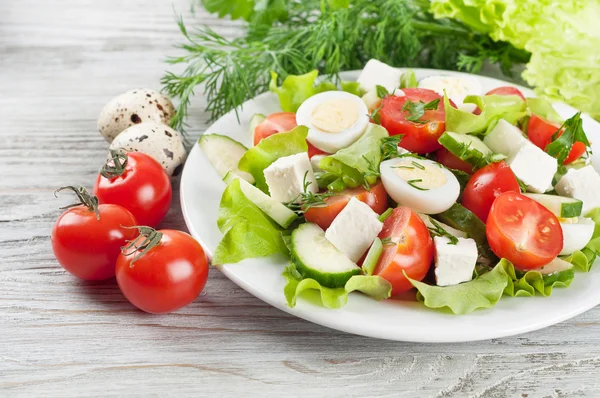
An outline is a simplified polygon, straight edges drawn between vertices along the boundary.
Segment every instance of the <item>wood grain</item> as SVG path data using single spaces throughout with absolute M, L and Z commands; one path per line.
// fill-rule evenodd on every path
M 188 0 L 169 1 L 67 0 L 56 2 L 25 0 L 3 0 L 0 7 L 0 247 L 0 396 L 103 396 L 107 395 L 180 396 L 253 396 L 528 397 L 600 396 L 600 309 L 594 309 L 567 322 L 527 335 L 476 343 L 428 345 L 379 341 L 340 333 L 294 318 L 259 301 L 212 269 L 207 288 L 192 305 L 174 314 L 154 317 L 135 310 L 123 297 L 113 281 L 86 284 L 69 276 L 54 261 L 48 237 L 60 205 L 69 202 L 66 194 L 55 200 L 52 193 L 56 187 L 67 184 L 90 185 L 108 147 L 96 130 L 95 120 L 104 103 L 113 96 L 134 87 L 159 87 L 159 79 L 166 68 L 164 56 L 177 54 L 172 46 L 181 39 L 173 19 L 177 11 L 230 36 L 240 33 L 240 23 L 216 19 L 201 12 L 191 17 Z M 191 134 L 196 138 L 206 126 L 202 98 L 195 100 L 191 121 Z M 176 182 L 174 204 L 162 226 L 184 229 Z

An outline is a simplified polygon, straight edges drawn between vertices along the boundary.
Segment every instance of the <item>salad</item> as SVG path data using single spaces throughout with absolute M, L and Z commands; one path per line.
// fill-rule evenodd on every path
M 368 62 L 356 82 L 317 82 L 317 71 L 280 80 L 273 72 L 269 90 L 277 94 L 283 112 L 253 116 L 249 128 L 254 144 L 250 149 L 226 136 L 217 134 L 203 135 L 198 144 L 226 184 L 218 211 L 218 226 L 224 235 L 212 258 L 213 264 L 235 263 L 248 258 L 284 255 L 290 262 L 281 272 L 287 283 L 282 293 L 292 308 L 305 290 L 317 290 L 322 306 L 335 309 L 344 305 L 350 292 L 357 291 L 378 300 L 414 294 L 428 308 L 445 309 L 459 315 L 494 306 L 502 296 L 549 296 L 555 287 L 568 287 L 578 271 L 588 272 L 600 250 L 600 177 L 590 162 L 590 144 L 582 126 L 580 112 L 563 121 L 548 102 L 539 98 L 527 98 L 515 87 L 506 86 L 484 93 L 479 81 L 467 75 L 431 76 L 418 81 L 412 71 L 393 68 L 374 59 Z

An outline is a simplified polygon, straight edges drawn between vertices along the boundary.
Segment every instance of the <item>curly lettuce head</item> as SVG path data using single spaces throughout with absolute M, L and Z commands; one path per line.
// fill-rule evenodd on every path
M 564 101 L 600 119 L 600 22 L 600 2 L 587 0 L 432 0 L 431 9 L 436 18 L 451 18 L 459 20 L 475 29 L 488 34 L 495 40 L 509 42 L 518 48 L 526 50 L 531 53 L 531 58 L 522 77 L 541 94 L 552 99 Z

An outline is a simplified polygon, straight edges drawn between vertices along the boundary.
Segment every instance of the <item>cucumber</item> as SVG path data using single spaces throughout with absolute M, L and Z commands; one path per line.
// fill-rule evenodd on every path
M 376 238 L 370 248 L 363 262 L 362 267 L 363 272 L 367 275 L 372 275 L 378 262 L 383 250 L 383 245 L 381 239 Z
M 254 183 L 254 179 L 252 175 L 246 172 L 240 171 L 237 166 L 242 156 L 246 153 L 247 149 L 245 146 L 229 137 L 217 134 L 202 135 L 198 142 L 205 155 L 216 170 L 220 177 L 225 177 L 228 172 L 232 172 L 240 177 L 250 183 Z
M 496 125 L 484 138 L 483 143 L 489 147 L 493 152 L 502 154 L 507 156 L 511 156 L 515 152 L 519 150 L 523 142 L 527 140 L 520 129 L 501 118 Z
M 486 226 L 474 213 L 457 203 L 455 203 L 452 207 L 444 212 L 437 215 L 436 218 L 454 228 L 467 233 L 467 236 L 474 239 L 477 243 L 479 254 L 492 263 L 496 261 L 497 258 L 487 243 L 486 230 Z
M 304 223 L 292 232 L 291 241 L 291 257 L 301 275 L 305 278 L 312 278 L 324 286 L 333 288 L 344 287 L 346 283 L 352 276 L 361 274 L 361 269 L 326 239 L 324 231 L 318 226 L 312 223 Z
M 460 134 L 446 131 L 439 139 L 438 142 L 453 154 L 462 160 L 467 162 L 477 167 L 481 167 L 487 163 L 486 158 L 493 154 L 492 150 L 487 146 L 478 138 L 474 136 L 466 134 Z
M 250 120 L 249 125 L 249 131 L 252 138 L 254 141 L 254 135 L 256 127 L 265 120 L 266 120 L 266 116 L 262 114 L 258 113 L 254 114 Z
M 240 178 L 240 188 L 243 194 L 269 217 L 283 228 L 287 228 L 298 218 L 297 214 L 279 202 L 273 199 L 257 188 L 246 181 Z M 229 178 L 231 180 L 240 177 L 234 176 Z M 234 173 L 227 173 L 230 175 Z
M 583 202 L 577 199 L 553 195 L 543 194 L 535 194 L 525 193 L 524 195 L 532 199 L 541 204 L 558 217 L 563 218 L 572 218 L 581 216 Z

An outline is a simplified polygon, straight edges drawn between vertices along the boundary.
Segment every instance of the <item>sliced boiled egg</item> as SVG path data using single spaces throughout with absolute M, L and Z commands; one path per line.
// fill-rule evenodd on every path
M 329 153 L 333 153 L 354 143 L 365 131 L 369 123 L 369 118 L 367 106 L 360 97 L 343 91 L 329 91 L 314 95 L 301 104 L 296 114 L 297 125 L 303 125 L 309 128 L 307 139 L 312 145 L 321 150 Z
M 388 194 L 397 203 L 408 207 L 417 212 L 428 214 L 438 214 L 450 208 L 457 201 L 460 191 L 460 184 L 454 175 L 440 164 L 431 160 L 408 156 L 383 161 L 380 166 L 381 179 Z
M 419 81 L 418 87 L 432 90 L 442 96 L 444 95 L 444 90 L 450 99 L 455 103 L 458 108 L 467 112 L 473 112 L 477 106 L 473 104 L 463 102 L 466 96 L 471 95 L 482 95 L 483 91 L 482 86 L 476 78 L 465 76 L 449 76 L 441 75 L 439 76 L 430 76 Z
M 583 217 L 572 219 L 564 219 L 560 221 L 563 233 L 563 248 L 559 255 L 569 255 L 575 252 L 575 251 L 583 249 L 589 242 L 593 235 L 595 227 L 595 223 L 590 219 Z

